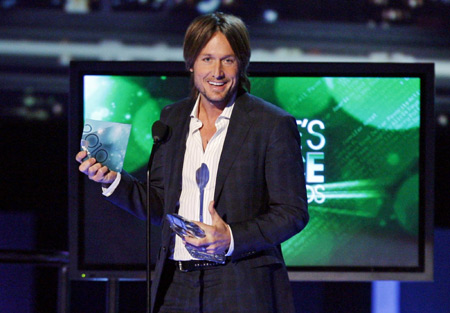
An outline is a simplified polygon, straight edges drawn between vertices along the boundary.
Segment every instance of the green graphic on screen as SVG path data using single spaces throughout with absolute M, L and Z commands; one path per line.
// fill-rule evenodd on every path
M 252 77 L 252 94 L 278 105 L 295 116 L 302 139 L 302 148 L 307 184 L 310 222 L 301 233 L 282 244 L 284 257 L 288 266 L 395 266 L 399 264 L 410 266 L 418 266 L 419 184 L 418 168 L 420 121 L 420 78 L 381 77 Z M 168 104 L 186 97 L 189 93 L 189 77 L 150 77 L 89 75 L 84 77 L 84 90 L 85 118 L 133 124 L 124 165 L 126 171 L 133 173 L 145 170 L 152 145 L 151 124 L 159 118 L 160 110 Z

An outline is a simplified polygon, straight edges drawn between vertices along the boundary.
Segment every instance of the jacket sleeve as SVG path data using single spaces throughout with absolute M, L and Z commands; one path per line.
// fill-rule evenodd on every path
M 120 182 L 115 191 L 108 197 L 106 199 L 112 203 L 136 216 L 141 219 L 147 219 L 147 193 L 149 194 L 149 198 L 151 221 L 153 224 L 160 225 L 164 214 L 164 181 L 163 177 L 164 171 L 164 143 L 155 151 L 155 153 L 150 174 L 150 184 L 151 188 L 147 191 L 147 183 L 140 181 L 125 171 L 121 173 L 122 177 Z M 163 109 L 161 115 L 161 120 L 164 120 L 167 110 Z

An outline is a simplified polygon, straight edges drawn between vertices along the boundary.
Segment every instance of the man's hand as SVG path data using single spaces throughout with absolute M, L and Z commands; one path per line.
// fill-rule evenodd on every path
M 83 160 L 87 155 L 87 151 L 80 151 L 76 156 L 76 160 L 81 163 L 79 167 L 79 171 L 85 174 L 92 180 L 96 182 L 101 183 L 107 186 L 108 185 L 114 182 L 117 176 L 117 172 L 111 171 L 108 167 L 104 166 L 100 163 L 97 162 L 95 158 L 90 158 L 84 162 Z
M 188 237 L 189 236 L 184 237 L 184 243 L 192 246 L 196 249 L 212 254 L 218 254 L 225 255 L 230 245 L 231 240 L 231 236 L 230 231 L 228 226 L 218 214 L 214 207 L 214 201 L 211 201 L 208 208 L 212 218 L 212 225 L 208 225 L 204 223 L 193 221 L 198 225 L 205 231 L 206 236 L 200 239 L 196 238 Z

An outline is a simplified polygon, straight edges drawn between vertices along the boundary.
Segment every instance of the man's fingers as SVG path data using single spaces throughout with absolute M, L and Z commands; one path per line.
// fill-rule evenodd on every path
M 77 153 L 76 157 L 76 161 L 80 163 L 82 163 L 84 158 L 87 156 L 87 152 L 85 151 L 81 151 Z
M 91 158 L 81 163 L 79 167 L 80 172 L 84 173 L 85 174 L 89 174 L 89 171 L 93 164 L 94 165 L 96 161 L 94 158 Z
M 201 244 L 189 243 L 188 241 L 184 241 L 185 245 L 188 245 L 192 247 L 193 248 L 197 249 L 197 250 L 206 252 L 209 247 L 209 245 L 205 244 Z
M 102 166 L 100 163 L 96 163 L 94 164 L 88 168 L 88 175 L 90 179 L 91 177 L 91 179 L 96 175 L 98 171 Z
M 92 181 L 93 180 L 97 182 L 101 182 L 104 180 L 105 176 L 109 170 L 106 166 L 102 166 L 102 165 L 98 163 L 99 165 L 96 164 L 97 169 L 95 173 L 92 177 Z
M 183 240 L 185 243 L 195 247 L 198 247 L 204 244 L 204 240 L 203 238 L 201 239 L 185 236 L 183 239 Z
M 90 158 L 84 162 L 83 160 L 88 154 L 84 151 L 80 151 L 76 156 L 76 160 L 81 163 L 79 166 L 79 171 L 87 175 L 90 180 L 94 181 L 99 183 L 110 184 L 115 180 L 117 176 L 117 172 L 111 171 L 107 166 L 103 166 L 102 164 L 97 162 L 95 158 Z
M 100 168 L 97 171 L 94 176 L 91 177 L 92 180 L 96 182 L 107 184 L 111 184 L 116 178 L 117 173 L 113 171 L 112 171 L 107 167 L 100 164 Z
M 107 175 L 110 171 L 108 167 L 104 166 L 103 166 L 97 171 L 97 175 L 101 175 L 103 177 L 107 176 Z

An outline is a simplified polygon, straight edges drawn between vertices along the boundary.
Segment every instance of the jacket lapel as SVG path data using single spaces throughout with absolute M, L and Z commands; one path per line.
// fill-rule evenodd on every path
M 249 117 L 249 113 L 252 108 L 250 96 L 246 93 L 237 98 L 231 117 L 219 164 L 215 189 L 214 200 L 216 204 L 219 202 L 221 193 L 227 176 L 247 136 L 248 132 L 252 125 L 252 121 Z M 219 212 L 220 214 L 225 212 Z
M 189 128 L 190 120 L 190 114 L 195 103 L 191 101 L 182 105 L 182 109 L 173 120 L 172 127 L 172 137 L 170 140 L 172 143 L 166 156 L 172 159 L 168 162 L 169 166 L 166 171 L 166 175 L 165 180 L 168 181 L 168 196 L 166 200 L 168 204 L 167 209 L 169 213 L 177 213 L 179 206 L 179 199 L 181 194 L 182 184 L 182 171 L 186 146 L 186 140 Z

